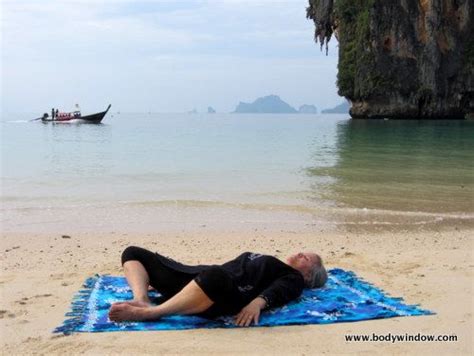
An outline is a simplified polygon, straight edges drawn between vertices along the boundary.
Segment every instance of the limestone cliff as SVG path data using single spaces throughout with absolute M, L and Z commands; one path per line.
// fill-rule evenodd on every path
M 315 39 L 321 46 L 326 45 L 334 33 L 339 43 L 338 85 L 339 93 L 352 102 L 351 115 L 356 118 L 463 118 L 474 112 L 474 0 L 310 0 L 307 15 L 316 24 Z

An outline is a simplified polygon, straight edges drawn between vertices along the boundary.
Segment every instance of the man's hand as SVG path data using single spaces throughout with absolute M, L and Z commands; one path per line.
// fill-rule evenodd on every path
M 266 302 L 262 297 L 257 297 L 240 311 L 236 316 L 236 326 L 244 326 L 246 327 L 250 325 L 253 320 L 256 325 L 259 321 L 260 311 L 266 306 Z

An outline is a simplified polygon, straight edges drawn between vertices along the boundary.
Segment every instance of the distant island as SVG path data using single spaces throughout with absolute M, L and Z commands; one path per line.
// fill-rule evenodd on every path
M 207 113 L 212 114 L 216 113 L 215 109 L 213 107 L 209 106 L 207 110 Z
M 235 109 L 234 113 L 298 113 L 298 111 L 287 103 L 282 100 L 279 96 L 275 95 L 271 95 L 263 97 L 257 99 L 252 103 L 240 102 Z
M 349 102 L 346 101 L 332 108 L 328 109 L 322 110 L 322 113 L 329 114 L 341 113 L 348 114 L 351 106 L 350 106 Z
M 303 114 L 317 114 L 318 111 L 316 107 L 317 106 L 305 104 L 303 105 L 301 105 L 298 111 L 298 113 Z

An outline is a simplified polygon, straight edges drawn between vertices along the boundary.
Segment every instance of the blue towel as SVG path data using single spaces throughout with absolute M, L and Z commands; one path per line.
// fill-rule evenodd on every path
M 282 307 L 264 311 L 260 317 L 259 326 L 301 325 L 308 324 L 323 324 L 405 316 L 430 315 L 434 312 L 421 309 L 416 305 L 404 305 L 402 298 L 394 298 L 386 295 L 383 291 L 360 279 L 352 272 L 339 269 L 331 269 L 329 273 L 328 282 L 324 288 L 318 289 L 306 289 L 298 299 Z M 229 316 L 211 320 L 195 316 L 168 316 L 152 322 L 113 322 L 109 320 L 107 314 L 112 303 L 132 299 L 132 294 L 124 277 L 98 275 L 86 280 L 83 290 L 79 291 L 72 302 L 71 312 L 65 314 L 69 318 L 60 326 L 56 328 L 53 332 L 68 334 L 74 332 L 103 332 L 108 331 L 171 330 L 205 328 L 228 328 L 235 327 L 233 317 Z M 150 297 L 155 298 L 159 296 L 156 292 L 150 292 Z

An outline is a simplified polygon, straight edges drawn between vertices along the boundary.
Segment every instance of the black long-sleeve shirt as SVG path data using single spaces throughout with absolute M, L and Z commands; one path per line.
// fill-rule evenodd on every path
M 283 305 L 296 298 L 301 294 L 304 288 L 304 280 L 301 273 L 287 264 L 272 256 L 246 252 L 236 258 L 219 266 L 227 272 L 235 284 L 241 299 L 245 306 L 256 297 L 261 296 L 267 301 L 267 307 L 275 307 Z M 178 271 L 196 275 L 210 267 L 209 265 L 201 265 L 195 266 L 185 265 L 167 258 L 163 258 L 162 262 L 168 266 Z
M 249 252 L 245 252 L 233 260 L 222 265 L 222 268 L 232 275 L 244 300 L 249 302 L 258 296 L 262 296 L 267 302 L 267 307 L 273 307 L 280 306 L 296 298 L 301 294 L 304 287 L 304 280 L 301 273 L 273 256 L 258 254 Z

